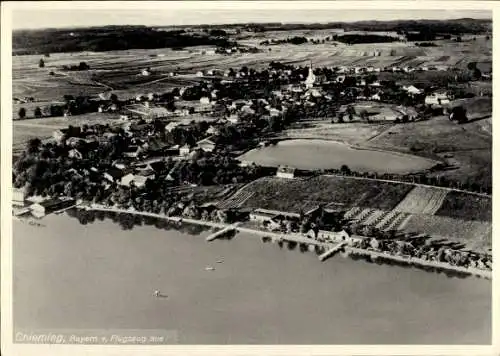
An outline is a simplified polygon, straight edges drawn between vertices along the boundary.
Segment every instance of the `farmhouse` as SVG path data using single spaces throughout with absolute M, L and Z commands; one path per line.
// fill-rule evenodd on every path
M 422 93 L 422 90 L 419 89 L 412 85 L 408 86 L 404 86 L 403 89 L 404 90 L 409 94 L 412 95 L 417 95 Z
M 449 104 L 450 100 L 446 91 L 437 91 L 425 97 L 425 104 L 430 105 L 442 105 Z
M 211 152 L 216 148 L 216 144 L 211 139 L 207 138 L 202 140 L 197 143 L 197 148 L 201 149 L 206 152 Z
M 286 166 L 279 166 L 277 170 L 276 176 L 280 178 L 282 178 L 293 179 L 295 175 L 295 168 L 290 167 Z
M 149 178 L 149 177 L 144 176 L 140 175 L 128 174 L 124 176 L 123 176 L 120 182 L 120 184 L 125 186 L 129 186 L 129 187 L 133 185 L 140 188 L 144 186 Z
M 152 119 L 164 117 L 168 116 L 169 114 L 168 110 L 164 107 L 152 106 L 148 103 L 144 104 L 137 104 L 128 106 L 127 109 L 129 111 L 140 116 L 145 119 Z
M 182 156 L 188 156 L 191 151 L 192 151 L 192 147 L 188 145 L 185 145 L 179 148 L 179 155 Z

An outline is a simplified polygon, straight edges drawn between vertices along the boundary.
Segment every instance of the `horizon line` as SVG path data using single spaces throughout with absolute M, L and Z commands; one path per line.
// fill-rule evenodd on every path
M 13 28 L 11 32 L 22 31 L 34 31 L 76 29 L 76 30 L 111 27 L 148 27 L 152 28 L 157 27 L 161 28 L 172 27 L 185 28 L 192 27 L 228 26 L 238 26 L 262 24 L 291 25 L 310 25 L 319 24 L 317 25 L 342 24 L 369 23 L 370 22 L 387 23 L 400 21 L 413 22 L 418 22 L 431 21 L 440 22 L 466 20 L 476 20 L 493 21 L 493 17 L 456 17 L 458 18 L 439 19 L 425 18 L 419 19 L 397 18 L 389 20 L 379 20 L 375 19 L 371 20 L 319 21 L 255 21 L 243 22 L 221 23 L 209 23 L 187 24 L 126 24 L 128 23 L 120 24 L 99 25 L 83 26 L 77 26 L 65 25 L 58 27 L 33 27 Z

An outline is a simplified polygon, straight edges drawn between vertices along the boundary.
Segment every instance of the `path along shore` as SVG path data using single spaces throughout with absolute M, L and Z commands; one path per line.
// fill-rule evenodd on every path
M 163 219 L 178 223 L 187 223 L 223 229 L 233 228 L 238 232 L 242 232 L 247 233 L 251 236 L 261 237 L 263 236 L 272 238 L 275 241 L 288 241 L 323 247 L 329 249 L 333 248 L 338 244 L 333 242 L 323 242 L 301 236 L 298 234 L 283 234 L 267 231 L 243 227 L 236 224 L 219 223 L 210 221 L 159 214 L 139 211 L 132 209 L 127 210 L 95 204 L 88 206 L 77 206 L 77 208 L 94 211 L 110 212 L 131 214 Z M 417 264 L 422 266 L 431 267 L 444 270 L 459 272 L 492 280 L 492 271 L 482 270 L 477 268 L 456 266 L 437 261 L 431 261 L 413 257 L 400 256 L 376 251 L 357 248 L 346 245 L 343 247 L 345 251 L 360 255 L 369 256 L 372 258 L 382 258 L 410 264 Z

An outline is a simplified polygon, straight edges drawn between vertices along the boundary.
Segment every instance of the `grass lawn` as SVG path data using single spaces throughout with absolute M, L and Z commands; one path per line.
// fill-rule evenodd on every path
M 491 222 L 477 221 L 469 221 L 453 218 L 441 216 L 419 215 L 413 215 L 405 226 L 403 230 L 410 232 L 424 233 L 432 236 L 435 238 L 444 238 L 448 240 L 460 242 L 464 243 L 467 248 L 486 250 L 491 247 Z
M 492 200 L 489 198 L 477 196 L 459 192 L 449 192 L 440 208 L 435 215 L 459 218 L 467 220 L 492 221 Z

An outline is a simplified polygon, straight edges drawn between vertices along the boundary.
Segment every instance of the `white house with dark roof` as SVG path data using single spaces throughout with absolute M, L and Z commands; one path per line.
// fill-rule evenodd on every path
M 416 86 L 411 85 L 409 86 L 404 86 L 403 89 L 404 90 L 409 94 L 412 95 L 417 95 L 422 93 L 422 90 L 415 87 Z
M 295 176 L 295 168 L 287 166 L 279 166 L 277 170 L 276 176 L 280 178 L 293 179 Z
M 120 183 L 121 185 L 125 186 L 129 186 L 143 187 L 146 183 L 146 181 L 151 178 L 150 177 L 141 175 L 136 175 L 129 173 L 121 178 Z
M 426 105 L 445 105 L 450 103 L 450 99 L 447 92 L 443 90 L 441 90 L 432 93 L 426 96 L 424 101 Z
M 179 148 L 179 155 L 182 156 L 188 156 L 191 151 L 192 151 L 192 147 L 188 145 L 185 145 Z
M 216 145 L 214 141 L 209 138 L 207 138 L 197 142 L 197 148 L 201 149 L 206 152 L 212 152 L 216 147 Z

